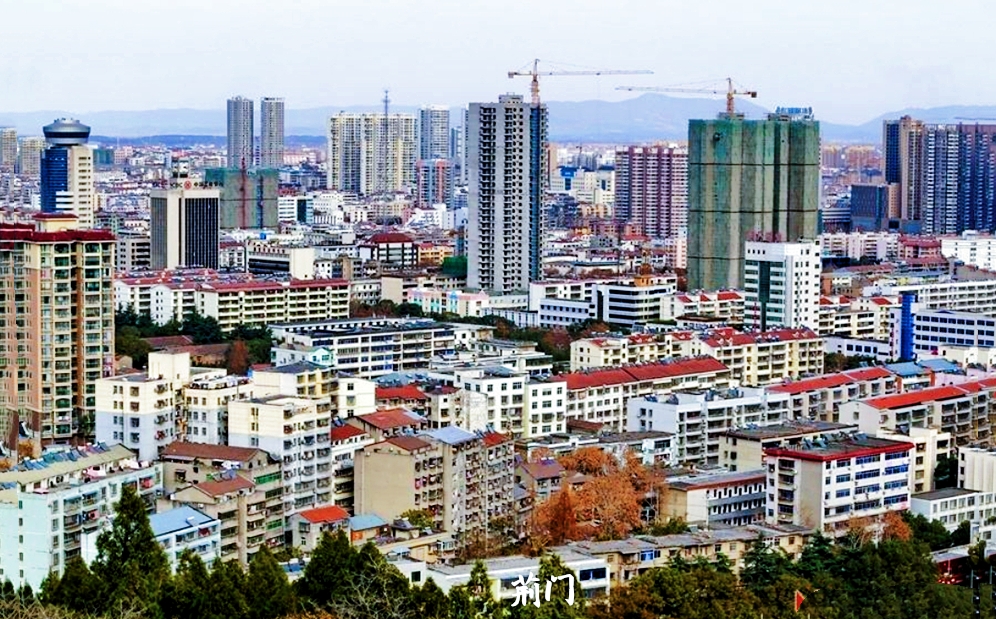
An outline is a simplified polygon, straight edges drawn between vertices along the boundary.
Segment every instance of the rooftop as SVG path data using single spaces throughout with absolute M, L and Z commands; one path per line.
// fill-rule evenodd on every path
M 449 445 L 454 446 L 475 441 L 482 438 L 478 435 L 470 432 L 456 426 L 447 426 L 441 428 L 430 430 L 423 433 L 423 436 L 429 436 L 436 440 Z
M 845 424 L 813 420 L 800 420 L 796 421 L 789 421 L 780 424 L 760 427 L 746 427 L 728 431 L 726 436 L 751 440 L 763 440 L 794 436 L 802 434 L 825 433 L 850 430 L 856 430 L 858 426 Z
M 349 526 L 352 531 L 361 531 L 385 526 L 388 524 L 385 520 L 374 514 L 359 514 L 349 518 Z
M 403 427 L 416 426 L 422 425 L 426 420 L 421 416 L 411 411 L 401 408 L 381 410 L 373 413 L 354 417 L 365 425 L 369 425 L 381 430 L 385 430 Z
M 668 488 L 687 491 L 719 487 L 734 486 L 759 482 L 763 484 L 766 477 L 766 469 L 757 469 L 753 470 L 732 472 L 724 470 L 715 472 L 702 472 L 671 479 L 668 480 Z
M 259 448 L 250 448 L 236 447 L 212 444 L 177 441 L 166 446 L 161 453 L 162 458 L 169 457 L 191 459 L 202 459 L 218 461 L 245 462 L 253 459 L 259 452 Z
M 915 494 L 912 495 L 911 499 L 915 500 L 932 501 L 977 494 L 981 491 L 961 488 L 945 488 L 942 489 Z
M 221 496 L 237 492 L 241 490 L 248 490 L 254 488 L 254 483 L 240 476 L 236 475 L 231 479 L 205 481 L 195 485 L 195 487 L 207 494 L 213 496 Z
M 876 455 L 900 451 L 909 451 L 915 447 L 912 443 L 896 441 L 872 437 L 860 433 L 843 440 L 818 442 L 806 445 L 765 449 L 765 454 L 769 456 L 791 458 L 810 461 L 824 462 L 830 460 Z
M 189 506 L 182 506 L 166 511 L 150 515 L 149 520 L 154 536 L 158 537 L 191 528 L 204 526 L 212 523 L 219 524 L 219 521 Z
M 575 372 L 561 375 L 554 379 L 567 382 L 567 387 L 572 390 L 593 388 L 672 377 L 698 374 L 722 372 L 727 370 L 726 366 L 712 357 L 691 357 L 676 359 L 670 362 L 644 364 Z
M 349 514 L 343 508 L 333 505 L 330 505 L 306 510 L 300 512 L 300 516 L 312 524 L 318 524 L 343 521 L 350 518 Z

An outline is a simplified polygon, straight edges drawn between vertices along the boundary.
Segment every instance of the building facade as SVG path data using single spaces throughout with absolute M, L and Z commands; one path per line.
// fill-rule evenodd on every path
M 265 97 L 260 100 L 260 142 L 259 165 L 263 168 L 282 168 L 284 163 L 284 115 L 285 103 L 282 98 Z
M 254 101 L 239 96 L 227 100 L 227 167 L 232 168 L 252 168 L 255 164 L 254 137 Z
M 821 277 L 821 250 L 819 242 L 789 243 L 770 243 L 748 242 L 745 247 L 744 304 L 744 322 L 747 327 L 764 331 L 773 328 L 807 328 L 815 330 L 819 328 L 820 289 Z
M 684 233 L 688 224 L 688 153 L 686 149 L 672 145 L 636 146 L 615 150 L 615 182 L 614 213 L 619 224 L 630 224 L 636 233 L 647 237 L 660 239 L 678 236 Z
M 364 195 L 401 192 L 412 189 L 415 184 L 415 168 L 418 152 L 416 116 L 406 114 L 352 114 L 343 112 L 331 117 L 329 121 L 328 144 L 328 189 Z
M 749 120 L 725 115 L 715 120 L 692 120 L 689 124 L 688 288 L 709 290 L 742 288 L 745 243 L 752 238 L 788 242 L 817 238 L 820 184 L 819 123 L 810 116 L 772 114 L 765 120 Z
M 497 291 L 503 293 L 528 290 L 529 282 L 540 279 L 540 250 L 543 226 L 542 200 L 544 193 L 547 132 L 547 112 L 544 106 L 535 107 L 525 102 L 520 95 L 504 95 L 495 103 L 471 103 L 467 119 L 467 162 L 469 187 L 467 244 L 468 268 L 467 285 L 471 288 Z
M 178 177 L 170 189 L 152 189 L 150 201 L 151 233 L 150 260 L 152 268 L 156 270 L 174 269 L 180 267 L 217 269 L 219 265 L 219 209 L 220 195 L 217 189 L 194 186 L 190 181 Z
M 40 158 L 40 206 L 43 213 L 73 214 L 77 219 L 79 227 L 83 229 L 94 228 L 96 200 L 93 151 L 86 145 L 91 128 L 73 119 L 59 119 L 43 128 L 47 145 Z

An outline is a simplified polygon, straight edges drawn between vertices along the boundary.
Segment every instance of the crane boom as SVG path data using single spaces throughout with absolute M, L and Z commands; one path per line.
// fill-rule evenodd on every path
M 708 88 L 657 87 L 629 87 L 623 86 L 617 87 L 617 90 L 644 92 L 655 92 L 697 94 L 722 94 L 726 96 L 726 113 L 732 116 L 735 112 L 734 96 L 746 96 L 752 98 L 757 98 L 757 92 L 750 90 L 738 90 L 734 88 L 733 82 L 732 78 L 727 78 L 727 88 L 725 91 Z
M 539 59 L 534 59 L 532 70 L 525 70 L 509 71 L 508 76 L 510 79 L 518 76 L 526 76 L 531 77 L 531 99 L 533 105 L 540 105 L 539 86 L 539 76 L 589 76 L 612 75 L 628 75 L 653 74 L 653 72 L 648 70 L 563 70 L 539 71 L 538 68 Z

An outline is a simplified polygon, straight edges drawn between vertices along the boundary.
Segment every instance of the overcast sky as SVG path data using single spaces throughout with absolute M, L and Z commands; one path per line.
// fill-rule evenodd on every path
M 561 68 L 649 69 L 654 76 L 551 77 L 540 83 L 545 100 L 617 99 L 631 95 L 613 90 L 618 85 L 673 85 L 733 76 L 738 83 L 758 91 L 760 105 L 814 106 L 818 119 L 855 124 L 906 107 L 996 103 L 990 33 L 996 8 L 989 0 L 389 0 L 0 0 L 4 54 L 0 54 L 0 111 L 14 112 L 65 109 L 81 112 L 167 108 L 223 108 L 227 96 L 284 96 L 290 108 L 376 103 L 386 86 L 397 104 L 441 103 L 457 106 L 510 91 L 528 93 L 527 79 L 508 80 L 506 73 L 537 57 Z

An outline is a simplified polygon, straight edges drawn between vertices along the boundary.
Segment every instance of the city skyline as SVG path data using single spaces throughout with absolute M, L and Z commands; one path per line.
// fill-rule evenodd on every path
M 630 1 L 609 7 L 591 2 L 545 2 L 541 7 L 513 1 L 500 15 L 475 11 L 449 1 L 434 4 L 431 17 L 419 6 L 384 0 L 356 6 L 332 6 L 301 0 L 296 11 L 264 3 L 196 5 L 185 0 L 157 17 L 157 28 L 147 28 L 148 14 L 117 0 L 101 1 L 49 11 L 45 2 L 12 4 L 4 10 L 14 23 L 44 23 L 51 36 L 39 38 L 28 27 L 9 32 L 18 57 L 0 60 L 0 78 L 8 87 L 0 97 L 1 112 L 60 109 L 67 105 L 62 82 L 49 68 L 57 60 L 66 72 L 87 70 L 90 79 L 73 93 L 74 113 L 161 108 L 210 108 L 238 91 L 251 97 L 274 92 L 302 108 L 375 102 L 386 86 L 398 102 L 459 104 L 493 97 L 495 92 L 526 92 L 527 80 L 508 80 L 507 73 L 537 57 L 561 62 L 564 68 L 649 69 L 656 75 L 543 80 L 544 100 L 620 100 L 632 96 L 613 89 L 620 85 L 665 85 L 712 80 L 729 76 L 759 92 L 758 103 L 770 108 L 780 104 L 813 106 L 822 121 L 860 123 L 893 109 L 996 102 L 996 87 L 975 78 L 984 72 L 985 38 L 962 37 L 959 30 L 940 27 L 927 17 L 933 6 L 924 1 L 903 4 L 903 10 L 847 0 L 832 7 L 793 5 L 790 13 L 773 0 L 717 11 L 715 1 L 687 5 Z M 277 52 L 247 62 L 252 39 L 272 31 L 295 33 Z M 412 71 L 404 61 L 413 48 L 452 62 L 447 71 Z M 566 49 L 595 17 L 599 24 L 598 42 L 572 54 Z M 115 38 L 95 37 L 82 52 L 63 33 L 111 28 Z M 227 71 L 201 77 L 187 70 L 207 54 Z M 304 49 L 315 58 L 349 58 L 349 62 L 329 63 L 318 80 L 308 62 L 301 62 Z M 958 0 L 950 8 L 962 15 L 986 8 L 980 0 Z M 366 37 L 372 27 L 384 34 L 375 54 L 352 53 L 372 46 Z M 932 23 L 930 37 L 914 48 L 903 43 Z M 351 24 L 328 37 L 328 24 Z M 184 86 L 164 90 L 156 86 L 167 81 Z M 642 41 L 638 53 L 628 41 Z

